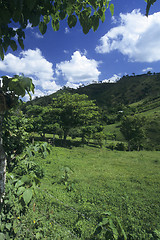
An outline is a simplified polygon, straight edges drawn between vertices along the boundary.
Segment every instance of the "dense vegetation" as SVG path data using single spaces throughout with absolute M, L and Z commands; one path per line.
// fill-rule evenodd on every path
M 145 149 L 152 150 L 152 149 L 159 150 L 160 148 L 159 144 L 160 140 L 160 136 L 159 132 L 160 126 L 160 74 L 156 73 L 152 74 L 149 72 L 146 74 L 135 76 L 123 76 L 118 82 L 114 83 L 99 83 L 93 84 L 75 89 L 66 88 L 66 87 L 51 95 L 35 99 L 28 103 L 22 108 L 25 113 L 28 105 L 36 105 L 44 107 L 48 106 L 52 103 L 52 99 L 64 93 L 68 93 L 75 94 L 75 93 L 87 95 L 90 100 L 94 100 L 97 105 L 99 106 L 101 114 L 101 120 L 105 127 L 107 125 L 104 129 L 109 129 L 110 134 L 106 132 L 108 136 L 110 135 L 109 139 L 111 140 L 116 133 L 116 140 L 125 140 L 120 136 L 119 138 L 120 133 L 120 129 L 121 121 L 123 117 L 133 115 L 137 116 L 141 118 L 145 117 L 143 124 L 145 131 L 145 138 L 143 142 Z
M 7 173 L 6 194 L 1 208 L 0 221 L 0 239 L 80 239 L 92 240 L 105 239 L 156 240 L 160 239 L 159 211 L 160 201 L 159 191 L 160 177 L 159 147 L 160 115 L 159 82 L 153 83 L 156 76 L 158 80 L 159 74 L 125 78 L 126 90 L 132 83 L 131 79 L 137 81 L 136 91 L 142 92 L 140 97 L 135 101 L 130 92 L 126 93 L 128 97 L 127 104 L 119 99 L 117 93 L 121 91 L 123 79 L 114 84 L 95 84 L 80 88 L 76 90 L 65 88 L 50 96 L 37 99 L 22 105 L 16 110 L 8 112 L 3 122 L 5 131 L 3 137 L 4 145 L 8 160 Z M 112 86 L 115 90 L 110 91 L 110 99 L 114 101 L 112 106 L 100 104 L 100 89 L 93 102 L 91 98 L 93 89 L 99 88 L 106 85 L 106 89 Z M 142 94 L 145 81 L 144 76 L 152 86 L 152 91 L 148 88 L 148 95 Z M 102 90 L 102 97 L 106 96 Z M 83 90 L 80 95 L 76 93 Z M 88 96 L 83 94 L 89 92 Z M 139 83 L 137 79 L 142 79 Z

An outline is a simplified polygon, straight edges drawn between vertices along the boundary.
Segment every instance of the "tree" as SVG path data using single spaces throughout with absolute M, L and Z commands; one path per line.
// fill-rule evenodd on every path
M 121 124 L 120 130 L 124 136 L 126 140 L 128 143 L 128 149 L 130 152 L 131 148 L 134 149 L 140 150 L 141 145 L 145 136 L 145 133 L 143 128 L 145 121 L 145 117 L 141 118 L 137 116 L 126 116 L 128 117 L 124 117 Z
M 88 126 L 97 123 L 98 120 L 100 116 L 98 108 L 94 102 L 88 99 L 88 96 L 84 95 L 65 93 L 60 95 L 53 99 L 53 103 L 51 105 L 48 109 L 48 114 L 46 110 L 45 113 L 46 124 L 53 124 L 58 123 L 64 133 L 64 139 L 66 139 L 70 129 L 77 127 Z
M 109 8 L 112 16 L 114 12 L 114 5 L 110 4 L 110 0 L 74 0 L 54 0 L 14 0 L 10 1 L 2 0 L 0 2 L 0 55 L 1 59 L 4 59 L 4 51 L 5 53 L 10 45 L 13 51 L 17 50 L 17 41 L 21 48 L 24 49 L 24 45 L 23 41 L 25 38 L 25 33 L 24 31 L 29 23 L 34 27 L 38 26 L 41 33 L 44 35 L 47 29 L 47 25 L 50 21 L 54 31 L 58 31 L 62 20 L 67 19 L 68 26 L 71 28 L 76 25 L 78 19 L 82 27 L 84 33 L 87 34 L 91 28 L 96 31 L 99 25 L 99 19 L 103 22 L 105 21 L 105 13 L 107 8 Z M 16 42 L 15 37 L 18 37 Z
M 4 194 L 5 189 L 6 169 L 6 156 L 3 145 L 2 136 L 3 130 L 2 128 L 4 116 L 6 112 L 18 103 L 19 96 L 24 96 L 26 92 L 30 95 L 30 91 L 34 93 L 34 86 L 31 79 L 23 76 L 19 76 L 15 75 L 13 78 L 5 77 L 7 76 L 2 77 L 2 85 L 0 85 L 0 201 L 2 201 L 2 198 Z

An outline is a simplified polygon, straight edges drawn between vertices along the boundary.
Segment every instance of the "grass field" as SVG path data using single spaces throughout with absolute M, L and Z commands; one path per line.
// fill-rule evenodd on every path
M 39 164 L 44 167 L 45 172 L 45 176 L 42 180 L 40 190 L 45 200 L 45 202 L 37 198 L 37 210 L 40 218 L 41 214 L 45 215 L 47 211 L 52 212 L 52 222 L 54 218 L 54 225 L 58 235 L 57 239 L 115 239 L 113 238 L 105 238 L 105 235 L 94 235 L 97 224 L 101 221 L 101 217 L 104 212 L 110 212 L 118 217 L 127 236 L 127 239 L 159 239 L 158 236 L 160 229 L 160 163 L 159 152 L 149 152 L 145 151 L 137 152 L 129 152 L 109 151 L 104 148 L 100 149 L 88 147 L 67 149 L 58 147 L 53 147 L 51 154 L 45 159 L 38 159 Z M 47 239 L 52 239 L 51 232 Z M 123 237 L 118 239 L 124 239 Z

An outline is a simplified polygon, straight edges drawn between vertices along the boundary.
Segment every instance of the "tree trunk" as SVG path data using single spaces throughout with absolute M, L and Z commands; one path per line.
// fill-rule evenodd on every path
M 5 194 L 5 190 L 6 174 L 6 166 L 7 164 L 5 152 L 3 147 L 2 134 L 2 129 L 3 115 L 0 115 L 0 203 L 2 203 L 4 194 Z
M 5 191 L 6 174 L 6 166 L 7 162 L 6 161 L 6 157 L 2 143 L 0 143 L 0 202 L 2 202 Z

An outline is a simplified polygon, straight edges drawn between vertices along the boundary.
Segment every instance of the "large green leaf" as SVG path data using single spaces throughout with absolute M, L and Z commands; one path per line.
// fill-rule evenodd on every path
M 47 24 L 44 22 L 40 22 L 39 25 L 39 29 L 42 35 L 44 35 L 46 32 L 47 28 Z
M 28 188 L 23 194 L 23 199 L 26 205 L 31 201 L 33 194 L 32 189 Z
M 5 240 L 6 238 L 4 234 L 0 232 L 0 240 Z
M 17 76 L 17 75 L 13 78 L 9 79 L 9 81 L 7 83 L 8 86 L 10 91 L 13 91 L 16 95 L 24 97 L 27 90 L 28 95 L 29 93 L 29 95 L 31 99 L 31 95 L 30 92 L 34 93 L 34 84 L 32 83 L 32 79 L 27 77 L 21 76 Z
M 25 191 L 25 187 L 21 186 L 23 187 L 19 187 L 17 191 L 17 195 L 19 196 Z
M 114 13 L 114 4 L 110 4 L 110 10 L 112 17 Z
M 71 28 L 75 26 L 77 22 L 77 19 L 75 15 L 70 15 L 67 20 L 69 28 L 70 27 Z
M 2 45 L 0 45 L 0 56 L 3 61 L 4 59 L 4 54 Z
M 99 17 L 94 15 L 92 19 L 92 27 L 94 31 L 96 31 L 99 25 Z
M 15 188 L 18 188 L 24 184 L 24 181 L 20 180 L 19 179 L 15 185 Z
M 17 49 L 17 45 L 15 41 L 13 40 L 11 40 L 10 43 L 10 45 L 13 51 L 16 51 Z

